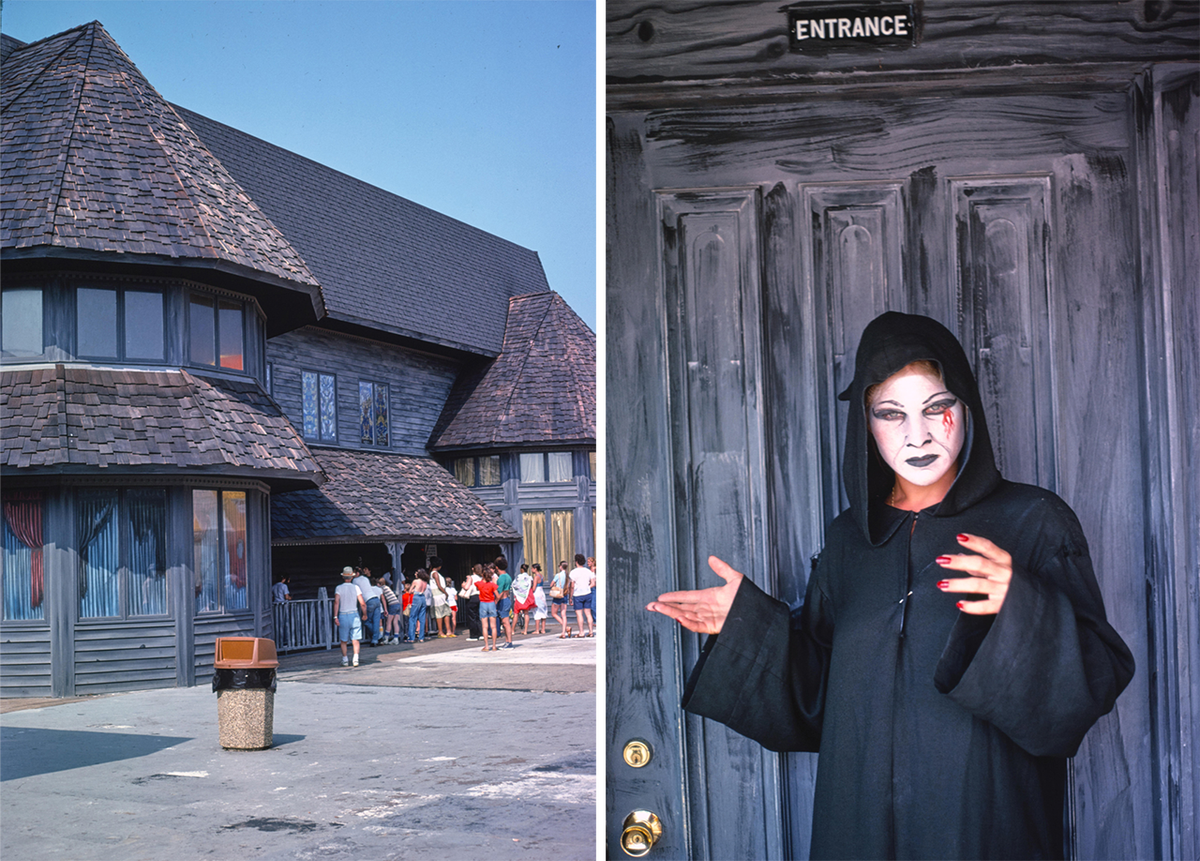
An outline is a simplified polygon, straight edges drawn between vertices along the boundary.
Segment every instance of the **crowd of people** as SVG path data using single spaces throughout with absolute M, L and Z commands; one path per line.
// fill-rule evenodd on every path
M 400 573 L 394 583 L 389 573 L 374 576 L 369 568 L 347 566 L 341 571 L 342 583 L 335 589 L 333 614 L 344 666 L 358 666 L 361 645 L 378 646 L 425 642 L 428 638 L 457 638 L 458 616 L 461 605 L 469 641 L 483 641 L 482 652 L 514 648 L 513 638 L 519 625 L 521 636 L 547 633 L 546 620 L 551 617 L 560 624 L 559 638 L 595 637 L 596 559 L 577 554 L 573 570 L 564 560 L 548 585 L 539 563 L 523 564 L 515 577 L 508 572 L 508 561 L 502 556 L 487 564 L 475 564 L 458 587 L 442 570 L 444 562 L 437 556 L 429 557 L 428 568 L 417 569 L 409 578 Z M 575 628 L 571 626 L 568 612 L 575 611 Z

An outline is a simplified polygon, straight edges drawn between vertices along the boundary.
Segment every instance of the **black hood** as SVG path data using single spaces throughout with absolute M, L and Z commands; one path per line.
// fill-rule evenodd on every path
M 871 322 L 864 331 L 856 355 L 855 378 L 839 398 L 850 402 L 843 469 L 843 476 L 852 515 L 871 543 L 880 544 L 890 532 L 882 503 L 893 487 L 894 473 L 877 454 L 866 419 L 865 392 L 871 386 L 881 382 L 910 363 L 921 360 L 936 362 L 941 369 L 946 386 L 968 409 L 967 431 L 958 475 L 946 497 L 932 512 L 936 517 L 957 514 L 990 494 L 1000 482 L 976 380 L 961 344 L 947 328 L 931 318 L 888 311 Z

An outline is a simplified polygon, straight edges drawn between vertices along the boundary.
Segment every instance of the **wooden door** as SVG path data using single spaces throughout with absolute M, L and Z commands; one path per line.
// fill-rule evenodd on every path
M 977 371 L 1002 473 L 1058 491 L 1078 513 L 1089 539 L 1110 618 L 1133 649 L 1140 670 L 1114 711 L 1093 728 L 1072 766 L 1069 838 L 1078 857 L 1147 857 L 1163 853 L 1151 711 L 1152 663 L 1144 538 L 1151 532 L 1145 500 L 1141 234 L 1136 199 L 1151 192 L 1139 185 L 1138 90 L 1128 80 L 944 87 L 945 82 L 775 88 L 684 99 L 667 90 L 629 88 L 610 100 L 608 124 L 607 475 L 608 609 L 608 857 L 619 858 L 623 817 L 636 808 L 656 813 L 664 829 L 650 857 L 736 858 L 807 857 L 815 758 L 807 753 L 776 756 L 718 725 L 680 712 L 680 695 L 703 640 L 642 609 L 659 592 L 717 584 L 703 560 L 716 553 L 795 607 L 803 594 L 810 556 L 821 548 L 824 524 L 845 506 L 840 474 L 846 405 L 835 400 L 853 374 L 853 353 L 865 322 L 887 309 L 932 315 L 958 333 Z M 651 753 L 628 765 L 621 754 L 630 740 L 647 742 Z

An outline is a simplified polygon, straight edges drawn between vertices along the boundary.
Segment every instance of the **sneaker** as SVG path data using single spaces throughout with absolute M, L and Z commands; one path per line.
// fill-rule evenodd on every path
M 352 666 L 356 667 L 359 666 L 359 658 L 360 657 L 356 656 L 353 659 Z
M 347 657 L 346 656 L 342 656 L 341 661 L 342 666 L 345 667 L 349 665 L 349 661 Z

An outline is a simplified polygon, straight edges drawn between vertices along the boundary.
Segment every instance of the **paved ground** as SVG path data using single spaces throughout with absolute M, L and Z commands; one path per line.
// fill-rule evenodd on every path
M 11 859 L 171 859 L 364 859 L 592 859 L 596 858 L 596 640 L 559 640 L 555 635 L 516 638 L 517 649 L 484 653 L 462 637 L 407 646 L 363 650 L 361 667 L 343 670 L 337 651 L 283 657 L 275 699 L 274 746 L 267 751 L 226 751 L 218 745 L 216 696 L 208 686 L 51 701 L 0 700 L 0 857 Z

